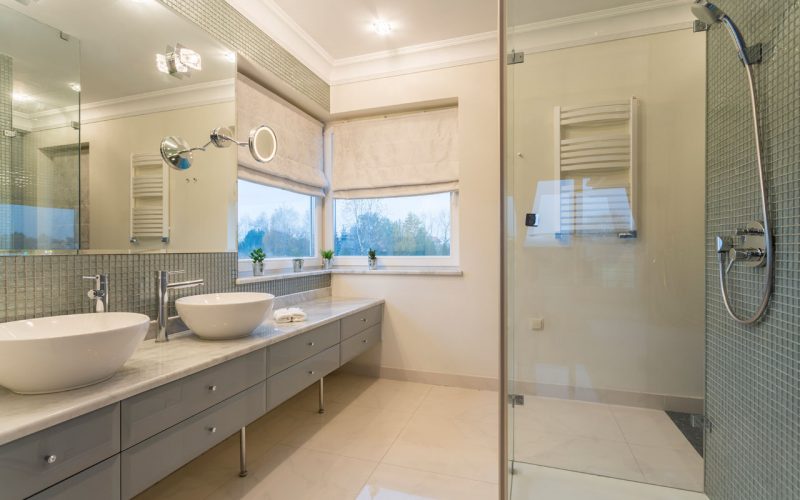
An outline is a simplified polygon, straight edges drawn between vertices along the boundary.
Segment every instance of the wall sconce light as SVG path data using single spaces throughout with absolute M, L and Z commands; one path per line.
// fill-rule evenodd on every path
M 205 151 L 208 146 L 213 145 L 219 148 L 226 148 L 233 144 L 240 146 L 248 146 L 251 154 L 255 160 L 261 163 L 269 162 L 275 157 L 277 150 L 277 138 L 275 133 L 268 125 L 261 125 L 250 130 L 248 142 L 238 142 L 233 136 L 232 130 L 227 127 L 219 127 L 212 130 L 209 141 L 203 147 L 191 147 L 185 139 L 175 136 L 168 136 L 163 139 L 160 146 L 161 157 L 168 165 L 177 170 L 185 170 L 191 167 L 193 160 L 193 151 Z

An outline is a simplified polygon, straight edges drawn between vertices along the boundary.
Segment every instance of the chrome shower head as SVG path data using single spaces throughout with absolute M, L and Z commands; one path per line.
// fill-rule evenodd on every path
M 700 20 L 709 25 L 719 22 L 726 16 L 725 13 L 714 4 L 704 0 L 695 0 L 695 3 L 691 6 L 692 14 Z
M 696 0 L 691 7 L 692 13 L 700 20 L 708 25 L 712 25 L 716 23 L 722 23 L 727 29 L 736 46 L 741 61 L 746 65 L 751 65 L 752 62 L 749 56 L 746 43 L 741 33 L 736 25 L 727 14 L 714 4 L 706 0 Z

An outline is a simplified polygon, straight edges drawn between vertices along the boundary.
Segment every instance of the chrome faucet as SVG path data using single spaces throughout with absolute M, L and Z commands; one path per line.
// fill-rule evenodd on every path
M 173 283 L 169 283 L 169 276 L 186 272 L 182 270 L 180 271 L 158 271 L 158 322 L 159 330 L 156 338 L 156 342 L 168 342 L 167 327 L 169 291 L 171 289 L 189 288 L 204 285 L 204 279 L 199 279 Z
M 94 301 L 95 308 L 95 312 L 107 312 L 109 309 L 109 297 L 110 293 L 109 288 L 109 274 L 97 274 L 99 275 L 83 276 L 82 279 L 87 280 L 95 280 L 94 289 L 89 290 L 87 296 Z

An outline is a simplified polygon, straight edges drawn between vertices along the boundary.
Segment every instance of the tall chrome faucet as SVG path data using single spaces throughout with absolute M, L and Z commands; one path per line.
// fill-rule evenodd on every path
M 169 283 L 169 276 L 177 274 L 185 273 L 185 271 L 163 271 L 158 271 L 158 322 L 159 330 L 156 338 L 156 342 L 168 342 L 167 327 L 169 291 L 171 289 L 189 288 L 204 285 L 204 279 L 198 279 L 173 283 Z
M 87 280 L 94 280 L 95 284 L 93 289 L 89 290 L 87 296 L 94 301 L 95 308 L 95 312 L 107 312 L 109 309 L 109 297 L 110 293 L 109 288 L 109 274 L 97 274 L 99 275 L 83 276 L 82 279 Z

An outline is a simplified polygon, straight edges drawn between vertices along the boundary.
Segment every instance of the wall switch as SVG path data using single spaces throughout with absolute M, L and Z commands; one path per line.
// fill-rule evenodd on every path
M 543 318 L 529 318 L 529 329 L 533 331 L 536 331 L 543 330 L 544 327 Z

